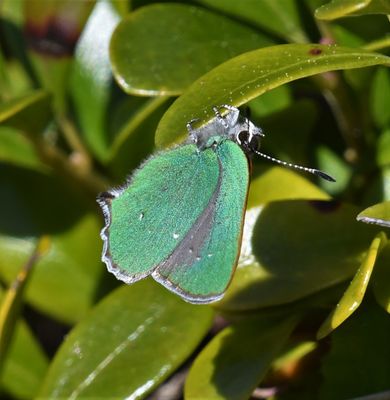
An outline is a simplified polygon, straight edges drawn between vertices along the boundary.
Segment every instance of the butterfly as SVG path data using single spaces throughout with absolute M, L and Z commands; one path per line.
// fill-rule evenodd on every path
M 263 132 L 237 108 L 229 105 L 212 108 L 216 116 L 209 123 L 197 129 L 193 128 L 194 119 L 187 124 L 189 139 L 183 144 L 152 155 L 129 177 L 124 185 L 100 194 L 97 200 L 103 211 L 105 225 L 101 232 L 103 243 L 102 260 L 110 271 L 121 281 L 129 284 L 150 276 L 189 303 L 210 303 L 222 298 L 232 278 L 239 257 L 250 176 L 250 164 L 253 156 L 258 155 L 283 165 L 310 172 L 330 181 L 335 179 L 321 171 L 288 163 L 259 152 Z M 228 111 L 223 116 L 221 110 Z

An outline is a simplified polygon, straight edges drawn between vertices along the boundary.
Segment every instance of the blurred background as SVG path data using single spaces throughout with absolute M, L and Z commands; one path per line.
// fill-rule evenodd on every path
M 377 0 L 274 0 L 206 0 L 174 2 L 135 0 L 0 0 L 0 397 L 5 399 L 66 398 L 243 399 L 247 398 L 292 399 L 349 399 L 389 390 L 390 375 L 389 357 L 390 253 L 385 227 L 390 225 L 390 147 L 389 2 Z M 186 139 L 185 123 L 195 117 L 205 123 L 212 115 L 211 106 L 227 103 L 251 109 L 251 119 L 265 131 L 262 151 L 286 161 L 322 169 L 337 179 L 334 184 L 278 167 L 261 160 L 254 160 L 242 251 L 236 275 L 223 301 L 210 306 L 192 306 L 148 279 L 131 286 L 120 285 L 100 261 L 103 218 L 95 200 L 98 193 L 121 183 L 150 154 Z M 360 212 L 363 222 L 355 221 Z

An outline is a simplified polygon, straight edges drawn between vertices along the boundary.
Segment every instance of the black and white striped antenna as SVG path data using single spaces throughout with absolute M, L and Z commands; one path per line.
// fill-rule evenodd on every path
M 277 159 L 266 154 L 260 152 L 256 150 L 252 150 L 254 153 L 266 159 L 289 168 L 300 170 L 313 174 L 331 182 L 337 182 L 334 178 L 327 174 L 317 169 L 311 168 L 306 167 L 294 164 Z

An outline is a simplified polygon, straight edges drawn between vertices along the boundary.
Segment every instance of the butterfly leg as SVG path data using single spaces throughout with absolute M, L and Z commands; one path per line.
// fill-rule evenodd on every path
M 236 107 L 224 104 L 218 107 L 214 106 L 213 110 L 215 114 L 218 121 L 223 125 L 225 129 L 235 126 L 238 120 L 240 114 L 240 110 Z M 223 117 L 220 113 L 220 109 L 224 109 L 223 108 L 229 111 L 230 112 Z
M 195 128 L 194 130 L 193 123 L 199 121 L 199 118 L 195 118 L 193 119 L 192 119 L 186 124 L 187 130 L 189 134 L 190 140 L 195 144 L 197 144 L 198 140 L 197 131 Z

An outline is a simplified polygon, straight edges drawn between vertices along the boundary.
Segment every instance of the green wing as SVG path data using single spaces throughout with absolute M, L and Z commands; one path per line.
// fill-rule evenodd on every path
M 119 279 L 127 283 L 132 283 L 149 275 L 154 269 L 171 255 L 206 208 L 216 188 L 219 174 L 217 155 L 211 149 L 199 152 L 195 145 L 185 145 L 156 155 L 148 160 L 136 171 L 123 188 L 115 189 L 101 195 L 98 200 L 103 210 L 106 224 L 101 233 L 104 244 L 102 259 L 110 271 Z
M 216 165 L 218 169 L 218 178 L 212 194 L 209 198 L 207 205 L 202 205 L 202 212 L 197 214 L 197 218 L 188 232 L 171 254 L 159 264 L 152 275 L 155 279 L 172 291 L 180 295 L 187 301 L 195 303 L 208 303 L 221 298 L 229 283 L 235 269 L 240 250 L 243 222 L 249 179 L 248 161 L 240 147 L 232 141 L 222 141 L 215 150 L 207 149 L 203 153 L 214 152 L 217 156 Z

